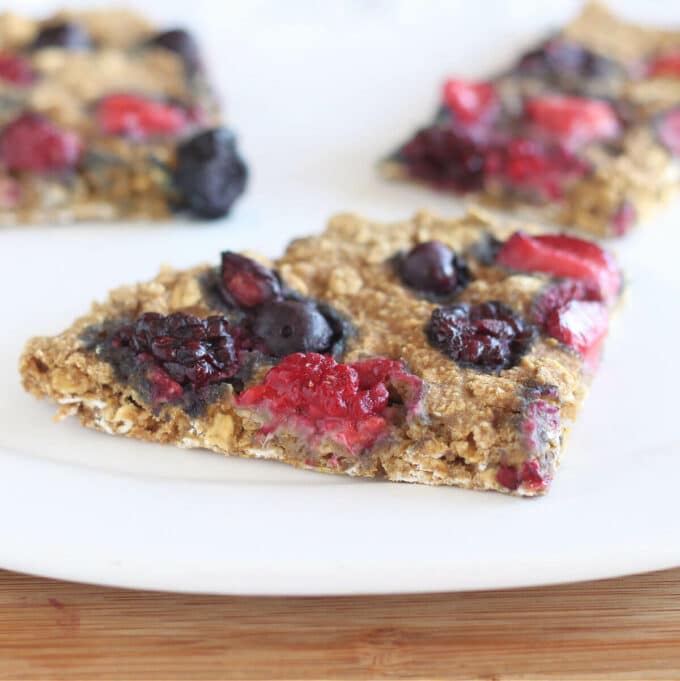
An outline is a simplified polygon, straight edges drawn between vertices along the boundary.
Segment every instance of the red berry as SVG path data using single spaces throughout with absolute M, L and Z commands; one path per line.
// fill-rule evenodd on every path
M 188 120 L 187 112 L 179 106 L 147 97 L 131 94 L 114 94 L 101 99 L 97 106 L 96 113 L 99 124 L 103 131 L 109 134 L 117 134 L 140 138 L 177 133 L 186 127 Z
M 536 491 L 545 488 L 546 482 L 540 472 L 538 463 L 535 459 L 531 461 L 526 461 L 522 464 L 519 475 L 522 482 L 523 486 L 531 490 Z
M 29 61 L 18 55 L 7 52 L 0 52 L 0 79 L 17 86 L 23 86 L 32 84 L 37 76 L 33 70 Z
M 525 105 L 525 110 L 528 117 L 539 130 L 549 137 L 558 141 L 568 147 L 574 148 L 593 141 L 613 138 L 619 134 L 621 127 L 616 113 L 608 103 L 597 100 L 572 96 L 551 95 L 528 100 Z
M 637 212 L 633 204 L 625 199 L 614 213 L 610 222 L 613 233 L 617 236 L 623 236 L 630 230 L 637 220 Z
M 649 61 L 646 68 L 646 75 L 649 77 L 661 77 L 680 78 L 680 51 L 675 50 L 658 56 Z
M 563 235 L 543 235 L 532 237 L 522 232 L 516 232 L 501 248 L 496 258 L 497 264 L 516 270 L 528 272 L 543 272 L 554 276 L 581 280 L 595 287 L 603 300 L 608 301 L 619 292 L 621 284 L 621 276 L 618 268 L 609 254 L 594 243 L 574 237 Z
M 272 300 L 278 300 L 282 297 L 280 284 L 275 273 L 250 258 L 226 250 L 222 255 L 221 278 L 221 292 L 226 302 L 244 308 L 251 308 Z
M 61 129 L 48 119 L 36 113 L 26 112 L 4 127 L 0 133 L 0 161 L 9 171 L 23 171 L 44 172 L 64 170 L 72 167 L 77 163 L 81 150 L 81 146 L 78 136 L 73 132 Z
M 505 146 L 493 148 L 486 157 L 485 174 L 511 189 L 527 194 L 538 200 L 560 200 L 563 196 L 565 187 L 568 183 L 581 177 L 588 172 L 589 166 L 560 146 L 549 147 L 537 141 L 523 138 L 515 138 Z
M 609 318 L 606 306 L 601 302 L 573 300 L 552 311 L 546 319 L 545 328 L 546 332 L 553 337 L 578 351 L 583 357 L 586 364 L 592 369 L 596 368 L 599 358 L 601 345 L 607 333 Z
M 658 136 L 663 145 L 674 155 L 680 156 L 680 106 L 661 115 L 656 122 L 656 128 Z
M 519 476 L 515 468 L 511 466 L 502 465 L 497 469 L 496 478 L 499 484 L 511 490 L 514 490 L 518 488 L 520 484 Z
M 450 79 L 445 82 L 443 90 L 444 101 L 454 115 L 456 121 L 463 126 L 468 126 L 488 122 L 498 110 L 499 104 L 494 85 L 487 82 L 478 82 Z
M 400 362 L 380 358 L 347 364 L 337 363 L 331 356 L 314 353 L 297 353 L 286 357 L 265 375 L 264 384 L 246 389 L 237 399 L 238 406 L 261 408 L 269 415 L 269 421 L 264 428 L 264 432 L 272 432 L 281 426 L 292 427 L 308 436 L 313 444 L 327 438 L 348 449 L 350 453 L 357 454 L 373 445 L 388 426 L 387 411 L 391 388 L 398 389 L 402 381 L 423 383 L 407 372 Z M 423 390 L 411 392 L 419 400 Z

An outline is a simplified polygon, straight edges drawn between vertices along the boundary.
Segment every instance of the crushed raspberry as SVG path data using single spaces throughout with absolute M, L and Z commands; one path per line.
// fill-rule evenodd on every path
M 45 172 L 69 169 L 77 163 L 82 148 L 78 136 L 74 133 L 60 128 L 44 116 L 27 111 L 4 127 L 0 132 L 0 161 L 9 171 L 22 171 Z
M 674 155 L 680 156 L 680 107 L 676 107 L 663 114 L 660 115 L 656 121 L 656 126 L 657 134 L 662 144 Z
M 599 292 L 602 300 L 609 301 L 619 292 L 621 285 L 621 276 L 618 268 L 610 255 L 594 243 L 574 237 L 563 235 L 543 235 L 532 237 L 522 232 L 516 232 L 503 245 L 496 256 L 496 263 L 509 268 L 526 272 L 543 272 L 554 276 L 581 280 L 595 287 Z
M 630 201 L 624 200 L 614 213 L 610 222 L 613 233 L 617 236 L 622 236 L 629 232 L 637 220 L 637 212 L 634 206 Z
M 105 133 L 116 135 L 125 135 L 137 138 L 144 138 L 156 135 L 166 135 L 180 132 L 188 125 L 189 119 L 187 112 L 179 106 L 147 97 L 130 94 L 114 94 L 104 97 L 98 104 L 96 108 L 96 115 L 100 126 Z
M 606 102 L 593 99 L 572 96 L 552 95 L 528 100 L 525 104 L 525 111 L 528 118 L 541 133 L 572 149 L 594 141 L 610 139 L 617 136 L 621 130 L 620 122 L 613 108 Z
M 32 84 L 35 80 L 37 76 L 32 67 L 29 61 L 19 55 L 13 54 L 9 52 L 2 51 L 0 54 L 0 80 L 10 83 L 17 86 L 24 86 Z
M 486 156 L 485 175 L 510 189 L 526 195 L 533 199 L 543 201 L 559 200 L 563 198 L 565 189 L 568 184 L 584 176 L 590 169 L 589 165 L 576 157 L 561 146 L 548 146 L 538 141 L 525 138 L 515 138 L 506 145 L 495 148 Z
M 657 56 L 648 62 L 645 69 L 647 77 L 661 77 L 680 78 L 680 49 Z
M 267 373 L 262 384 L 248 388 L 237 399 L 237 406 L 261 408 L 269 415 L 269 421 L 263 429 L 263 434 L 272 433 L 281 427 L 292 428 L 299 433 L 305 433 L 314 444 L 329 440 L 355 454 L 370 448 L 388 427 L 391 395 L 394 391 L 409 409 L 413 409 L 422 396 L 422 381 L 407 372 L 401 362 L 384 359 L 365 360 L 348 364 L 337 363 L 332 357 L 315 353 L 296 353 L 285 358 Z
M 499 484 L 512 491 L 518 489 L 521 485 L 527 489 L 533 491 L 540 491 L 544 489 L 549 481 L 541 475 L 538 461 L 532 460 L 523 463 L 519 471 L 514 466 L 503 465 L 498 468 L 496 475 L 496 479 Z
M 602 302 L 573 300 L 552 311 L 547 317 L 545 323 L 545 331 L 553 337 L 576 350 L 583 356 L 585 364 L 592 370 L 596 368 L 598 363 L 602 344 L 607 333 L 609 318 L 606 306 Z
M 549 286 L 540 293 L 533 302 L 531 308 L 531 319 L 541 327 L 545 327 L 546 322 L 551 313 L 572 301 L 601 301 L 602 297 L 598 287 L 591 282 L 574 279 L 566 279 Z
M 493 84 L 486 82 L 476 82 L 450 79 L 445 82 L 443 90 L 443 100 L 453 114 L 456 121 L 463 127 L 467 127 L 490 122 L 499 109 L 498 98 Z

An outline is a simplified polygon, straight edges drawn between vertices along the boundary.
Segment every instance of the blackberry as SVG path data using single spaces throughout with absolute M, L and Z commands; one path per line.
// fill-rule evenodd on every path
M 175 53 L 182 58 L 188 70 L 194 71 L 200 66 L 200 60 L 198 47 L 196 42 L 192 35 L 187 31 L 183 29 L 173 29 L 159 33 L 148 40 L 145 44 L 152 47 L 160 47 Z
M 86 49 L 91 47 L 91 39 L 83 27 L 78 24 L 70 22 L 63 22 L 63 23 L 48 25 L 42 28 L 31 44 L 30 48 L 34 50 L 50 47 L 54 47 L 66 49 Z
M 478 304 L 460 303 L 435 309 L 426 328 L 426 333 L 431 344 L 463 367 L 470 367 L 495 372 L 515 366 L 528 350 L 535 336 L 535 328 L 527 323 L 505 304 L 495 301 Z

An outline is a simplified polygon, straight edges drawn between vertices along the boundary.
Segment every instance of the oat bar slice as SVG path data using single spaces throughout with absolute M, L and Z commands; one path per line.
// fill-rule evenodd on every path
M 246 185 L 247 169 L 238 152 L 233 134 L 222 125 L 220 111 L 194 38 L 184 29 L 160 30 L 138 14 L 121 10 L 61 12 L 45 20 L 36 20 L 9 13 L 0 14 L 0 224 L 60 222 L 107 219 L 166 219 L 179 210 L 201 218 L 215 218 L 226 214 Z
M 461 194 L 473 194 L 498 208 L 519 208 L 543 219 L 579 228 L 601 237 L 616 237 L 624 234 L 674 195 L 678 187 L 680 146 L 680 31 L 655 30 L 621 20 L 599 3 L 590 2 L 573 22 L 519 59 L 501 73 L 481 82 L 452 77 L 443 84 L 442 102 L 434 118 L 381 163 L 382 172 L 387 178 L 422 182 L 436 188 Z
M 481 489 L 531 496 L 546 493 L 555 472 L 568 425 L 573 421 L 599 356 L 611 309 L 619 294 L 622 276 L 612 258 L 596 244 L 574 237 L 500 228 L 479 210 L 449 221 L 424 212 L 405 222 L 380 225 L 354 215 L 337 215 L 322 235 L 294 240 L 281 259 L 271 262 L 226 251 L 219 266 L 208 264 L 185 271 L 165 269 L 151 282 L 119 288 L 60 335 L 30 339 L 19 363 L 25 389 L 59 404 L 58 418 L 76 415 L 84 425 L 111 433 L 185 447 L 200 447 L 231 455 L 266 458 L 324 472 Z

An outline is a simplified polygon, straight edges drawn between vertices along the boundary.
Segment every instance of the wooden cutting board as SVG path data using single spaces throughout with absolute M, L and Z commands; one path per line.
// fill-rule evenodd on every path
M 563 586 L 487 592 L 409 596 L 309 598 L 264 598 L 189 596 L 112 589 L 65 583 L 0 571 L 0 679 L 292 679 L 327 678 L 350 679 L 383 678 L 522 679 L 680 679 L 680 569 L 644 575 Z

